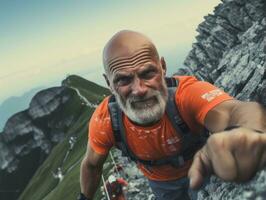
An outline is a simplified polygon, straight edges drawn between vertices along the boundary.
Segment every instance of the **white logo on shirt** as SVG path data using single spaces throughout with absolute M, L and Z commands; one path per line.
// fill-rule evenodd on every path
M 219 96 L 223 94 L 223 91 L 219 89 L 215 89 L 215 90 L 210 91 L 202 95 L 201 97 L 209 102 L 213 100 L 214 98 Z

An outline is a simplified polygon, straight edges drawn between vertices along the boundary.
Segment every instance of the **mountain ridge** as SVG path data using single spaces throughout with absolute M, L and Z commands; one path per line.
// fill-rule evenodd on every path
M 205 21 L 200 24 L 197 30 L 199 34 L 189 54 L 184 63 L 185 67 L 177 70 L 176 74 L 194 75 L 200 79 L 208 81 L 222 88 L 237 98 L 243 100 L 258 101 L 266 106 L 266 65 L 265 44 L 266 12 L 264 0 L 224 0 L 215 9 L 213 15 L 209 15 L 205 17 Z M 65 130 L 65 134 L 54 148 L 50 148 L 49 155 L 35 173 L 19 197 L 20 200 L 34 200 L 43 199 L 47 200 L 62 199 L 74 199 L 79 191 L 79 164 L 86 149 L 87 137 L 88 132 L 87 125 L 90 116 L 97 105 L 104 97 L 110 94 L 108 89 L 96 86 L 82 78 L 74 75 L 68 77 L 62 83 L 62 87 L 69 88 L 75 100 L 66 107 L 73 107 L 73 105 L 79 105 L 78 109 L 74 106 L 72 111 L 80 113 L 73 118 L 70 124 Z M 199 200 L 206 199 L 262 199 L 266 196 L 265 192 L 266 184 L 266 170 L 264 169 L 257 173 L 255 177 L 250 181 L 244 184 L 228 183 L 222 181 L 213 175 L 211 178 L 211 182 L 199 191 Z M 109 157 L 104 166 L 104 177 L 108 176 L 109 171 L 112 167 L 112 162 Z M 97 193 L 95 199 L 103 199 L 100 187 Z M 6 149 L 5 144 L 2 143 L 0 138 L 0 149 Z M 65 113 L 61 110 L 60 113 L 63 117 L 72 113 Z M 49 122 L 57 127 L 61 123 L 53 123 Z M 34 112 L 35 116 L 39 116 L 40 112 Z M 0 161 L 2 155 L 4 151 L 0 151 Z M 0 186 L 2 176 L 0 171 Z M 33 129 L 38 133 L 39 129 Z M 145 188 L 141 182 L 142 188 Z
M 36 87 L 38 88 L 31 89 L 31 90 L 24 93 L 23 95 L 19 96 L 13 96 L 6 99 L 0 104 L 0 130 L 2 130 L 3 129 L 5 124 L 9 117 L 10 117 L 15 113 L 20 110 L 24 110 L 28 107 L 29 103 L 33 96 L 36 92 L 42 89 L 44 89 L 44 87 Z
M 70 137 L 68 131 L 70 127 L 75 128 L 74 124 L 76 121 L 88 121 L 88 119 L 95 107 L 102 97 L 103 94 L 108 92 L 108 90 L 101 87 L 78 76 L 70 76 L 65 79 L 68 83 L 62 82 L 62 86 L 58 87 L 54 87 L 39 91 L 32 99 L 28 109 L 15 114 L 9 118 L 0 136 L 0 165 L 1 169 L 0 174 L 0 189 L 1 187 L 0 199 L 16 199 L 29 181 L 33 174 L 50 153 L 55 145 L 65 140 L 65 138 Z M 93 103 L 89 104 L 82 99 L 81 99 L 74 86 L 77 82 L 80 91 Z M 84 87 L 88 89 L 91 88 L 91 92 L 84 91 Z M 11 195 L 9 191 L 15 191 Z M 96 90 L 98 94 L 94 94 Z M 83 119 L 79 118 L 83 115 Z M 27 164 L 31 161 L 31 165 Z

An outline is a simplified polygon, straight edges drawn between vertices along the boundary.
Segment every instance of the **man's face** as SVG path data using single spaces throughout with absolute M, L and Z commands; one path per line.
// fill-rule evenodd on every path
M 109 73 L 110 87 L 117 100 L 120 107 L 123 111 L 132 121 L 142 125 L 146 125 L 151 124 L 159 120 L 163 116 L 165 109 L 168 95 L 167 88 L 164 78 L 164 72 L 161 64 L 158 58 L 152 54 L 152 51 L 148 48 L 141 48 L 132 55 L 114 58 L 109 63 Z

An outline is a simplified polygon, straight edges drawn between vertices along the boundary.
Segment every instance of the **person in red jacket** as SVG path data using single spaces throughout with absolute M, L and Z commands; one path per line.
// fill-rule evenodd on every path
M 125 196 L 123 189 L 123 187 L 128 185 L 128 183 L 122 178 L 117 178 L 113 175 L 110 175 L 105 183 L 109 198 L 112 200 L 124 200 L 126 199 Z

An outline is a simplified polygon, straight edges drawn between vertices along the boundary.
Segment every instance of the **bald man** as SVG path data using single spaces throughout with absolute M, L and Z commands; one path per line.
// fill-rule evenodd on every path
M 255 172 L 266 165 L 266 134 L 266 112 L 262 106 L 254 102 L 243 102 L 236 100 L 221 90 L 206 82 L 198 81 L 195 77 L 187 76 L 178 76 L 173 77 L 179 82 L 173 98 L 182 118 L 188 126 L 192 134 L 201 134 L 205 128 L 211 133 L 205 145 L 195 153 L 194 160 L 186 160 L 182 166 L 175 166 L 168 164 L 148 167 L 138 161 L 138 167 L 148 179 L 157 200 L 189 199 L 188 192 L 189 188 L 196 189 L 200 187 L 207 176 L 214 174 L 226 181 L 247 181 L 253 176 Z M 157 160 L 178 154 L 182 147 L 181 134 L 172 126 L 166 113 L 167 101 L 170 97 L 165 80 L 166 66 L 164 59 L 160 57 L 154 44 L 145 35 L 132 31 L 120 31 L 112 37 L 106 45 L 103 52 L 103 62 L 105 70 L 105 78 L 110 90 L 115 97 L 117 103 L 123 114 L 122 116 L 128 147 L 141 160 Z M 80 179 L 81 185 L 81 193 L 79 198 L 84 200 L 93 199 L 101 178 L 103 165 L 108 155 L 109 150 L 116 144 L 113 132 L 108 106 L 109 96 L 96 109 L 89 123 L 89 141 L 86 154 L 82 162 Z

